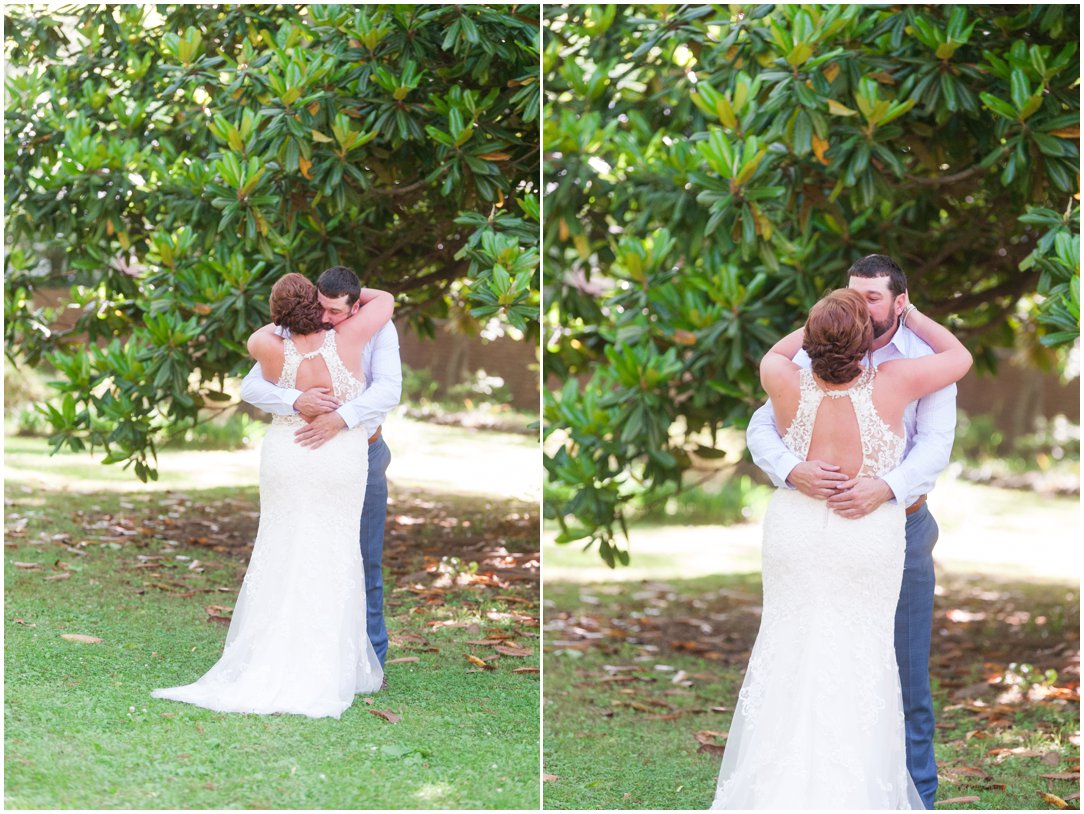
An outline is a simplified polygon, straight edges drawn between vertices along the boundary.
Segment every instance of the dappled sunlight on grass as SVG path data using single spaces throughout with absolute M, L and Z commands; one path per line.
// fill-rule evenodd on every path
M 460 493 L 513 497 L 537 502 L 541 482 L 536 439 L 527 436 L 432 425 L 393 415 L 384 425 L 384 436 L 393 453 L 388 475 L 390 482 Z M 145 484 L 120 465 L 101 465 L 102 454 L 64 452 L 51 456 L 46 439 L 6 436 L 4 479 L 10 485 L 64 491 L 108 491 L 135 492 L 253 486 L 258 484 L 259 448 L 230 451 L 164 450 L 158 456 L 159 479 Z
M 1081 535 L 1080 501 L 1076 498 L 1042 496 L 1029 492 L 980 485 L 944 476 L 928 501 L 941 533 L 933 554 L 940 569 L 960 573 L 989 573 L 1041 580 L 1079 581 L 1078 541 Z M 692 577 L 718 573 L 745 573 L 759 570 L 762 532 L 759 515 L 754 522 L 734 525 L 664 526 L 633 526 L 630 530 L 631 566 L 611 570 L 603 564 L 594 547 L 583 552 L 583 540 L 566 545 L 555 544 L 556 526 L 548 524 L 542 538 L 547 581 L 591 582 Z
M 450 796 L 452 789 L 450 784 L 446 783 L 424 784 L 413 796 L 422 803 L 418 808 L 439 808 Z
M 538 806 L 539 611 L 536 503 L 403 486 L 392 488 L 385 548 L 385 602 L 390 638 L 386 690 L 356 701 L 339 721 L 312 721 L 294 716 L 231 716 L 150 698 L 150 689 L 193 679 L 218 658 L 256 528 L 258 504 L 255 486 L 145 493 L 52 490 L 8 483 L 5 496 L 6 570 L 6 803 L 12 808 L 293 808 L 304 809 L 477 808 L 526 809 Z
M 547 584 L 545 599 L 545 771 L 554 778 L 543 787 L 547 808 L 621 809 L 704 809 L 710 802 L 737 696 L 762 617 L 762 593 L 758 574 L 721 574 L 700 578 L 578 584 Z M 1076 585 L 958 574 L 944 576 L 935 605 L 931 671 L 937 723 L 936 747 L 942 799 L 975 795 L 981 800 L 969 808 L 1031 810 L 1040 789 L 1064 795 L 1079 785 L 1079 591 Z

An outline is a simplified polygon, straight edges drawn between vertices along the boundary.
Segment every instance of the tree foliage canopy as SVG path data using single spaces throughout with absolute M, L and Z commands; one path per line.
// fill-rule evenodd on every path
M 628 560 L 615 538 L 629 497 L 674 481 L 706 458 L 718 457 L 710 434 L 724 426 L 742 427 L 762 399 L 756 365 L 770 344 L 801 322 L 808 308 L 825 290 L 845 285 L 844 272 L 855 259 L 872 252 L 892 255 L 909 275 L 913 298 L 925 311 L 950 322 L 986 366 L 1022 332 L 1050 347 L 1071 343 L 1079 336 L 1079 107 L 1078 6 L 804 5 L 546 6 L 543 57 L 546 110 L 544 121 L 546 370 L 564 387 L 546 398 L 547 470 L 553 489 L 545 512 L 561 524 L 560 542 L 595 541 L 608 564 Z
M 271 283 L 287 271 L 315 275 L 339 263 L 359 270 L 365 284 L 404 294 L 403 309 L 425 330 L 434 317 L 503 321 L 529 337 L 537 336 L 538 291 L 539 27 L 537 5 L 289 5 L 5 7 L 7 78 L 5 173 L 7 235 L 5 301 L 7 354 L 33 365 L 45 359 L 59 371 L 60 400 L 50 411 L 57 446 L 105 446 L 109 461 L 133 461 L 140 477 L 153 476 L 154 442 L 168 426 L 191 422 L 207 399 L 223 399 L 222 378 L 245 369 L 244 337 L 268 318 L 267 297 Z M 66 290 L 55 309 L 34 295 L 59 286 Z M 75 317 L 73 327 L 55 330 L 64 317 Z

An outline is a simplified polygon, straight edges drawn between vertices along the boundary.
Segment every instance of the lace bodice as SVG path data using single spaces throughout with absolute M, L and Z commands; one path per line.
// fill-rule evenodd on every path
M 334 395 L 344 403 L 355 398 L 365 390 L 366 384 L 351 374 L 338 355 L 335 330 L 327 330 L 321 347 L 313 351 L 301 354 L 291 337 L 284 337 L 284 359 L 282 372 L 277 383 L 279 387 L 295 388 L 298 370 L 303 360 L 322 356 L 329 372 Z M 304 421 L 300 416 L 275 416 L 272 423 L 295 423 Z
M 795 455 L 804 460 L 808 455 L 817 413 L 822 399 L 826 396 L 833 398 L 850 397 L 857 420 L 862 444 L 863 462 L 858 477 L 879 477 L 899 465 L 905 451 L 905 438 L 893 432 L 876 411 L 872 396 L 877 366 L 871 364 L 853 386 L 845 390 L 826 390 L 818 386 L 810 369 L 800 370 L 800 399 L 797 414 L 781 440 Z

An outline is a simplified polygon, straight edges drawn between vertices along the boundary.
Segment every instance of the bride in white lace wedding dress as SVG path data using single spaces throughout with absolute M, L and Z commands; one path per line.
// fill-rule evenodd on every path
M 359 541 L 359 520 L 364 499 L 368 462 L 367 438 L 364 430 L 343 430 L 317 449 L 296 444 L 293 433 L 305 422 L 298 416 L 274 417 L 261 448 L 259 529 L 246 575 L 236 603 L 221 659 L 194 684 L 152 691 L 154 697 L 180 701 L 223 712 L 285 713 L 338 718 L 351 704 L 355 694 L 375 692 L 382 686 L 382 669 L 366 633 L 365 588 Z M 392 295 L 363 289 L 363 308 L 336 331 L 320 329 L 321 311 L 312 282 L 297 274 L 282 277 L 271 291 L 272 318 L 293 336 L 281 339 L 269 325 L 254 334 L 248 345 L 268 377 L 276 376 L 281 388 L 329 386 L 343 404 L 361 393 L 365 385 L 350 373 L 344 357 L 356 362 L 369 338 L 391 318 Z
M 893 638 L 895 612 L 902 578 L 905 551 L 903 506 L 887 503 L 859 520 L 844 519 L 830 510 L 826 502 L 783 488 L 774 493 L 763 525 L 763 616 L 727 739 L 713 809 L 925 809 L 906 767 L 903 708 Z M 896 360 L 865 369 L 860 364 L 873 339 L 868 312 L 860 293 L 845 289 L 830 293 L 811 310 L 807 325 L 777 343 L 762 362 L 761 375 L 781 427 L 788 427 L 782 440 L 797 457 L 835 462 L 851 477 L 877 477 L 895 467 L 903 458 L 902 414 L 907 403 L 962 377 L 970 366 L 970 355 L 948 331 L 912 310 L 908 323 L 936 352 L 922 359 Z M 809 353 L 814 369 L 801 369 L 791 361 L 801 345 Z

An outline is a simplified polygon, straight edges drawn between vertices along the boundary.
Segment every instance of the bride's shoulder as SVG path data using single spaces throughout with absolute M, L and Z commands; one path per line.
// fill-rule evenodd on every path
M 275 333 L 275 324 L 267 324 L 251 334 L 247 342 L 247 347 L 251 355 L 256 356 L 258 352 L 266 353 L 281 348 L 283 342 L 282 338 Z
M 882 362 L 876 365 L 876 376 L 885 378 L 889 380 L 910 374 L 915 367 L 914 362 L 917 360 L 908 358 L 898 358 Z
M 787 399 L 799 393 L 802 374 L 802 368 L 791 360 L 780 354 L 769 352 L 761 362 L 760 371 L 761 383 L 772 400 Z

